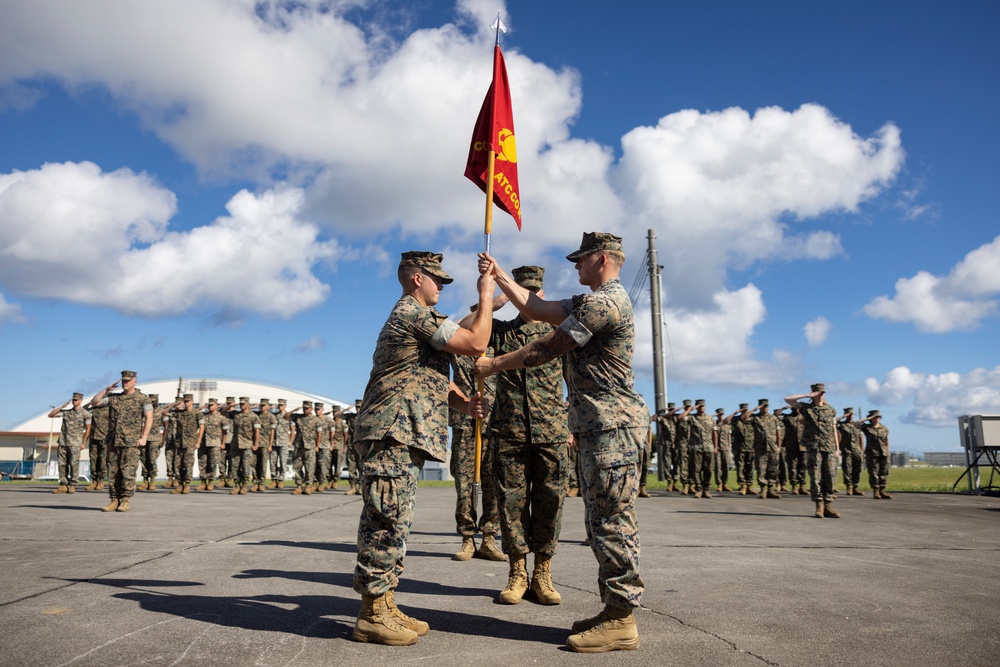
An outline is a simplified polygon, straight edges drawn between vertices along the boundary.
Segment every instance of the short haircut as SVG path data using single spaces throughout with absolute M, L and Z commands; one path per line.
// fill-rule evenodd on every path
M 624 252 L 617 250 L 606 250 L 602 251 L 608 258 L 615 267 L 620 268 L 622 267 L 625 261 L 625 256 Z
M 401 286 L 405 289 L 408 285 L 414 275 L 422 272 L 419 267 L 411 265 L 400 265 L 397 270 L 397 278 Z

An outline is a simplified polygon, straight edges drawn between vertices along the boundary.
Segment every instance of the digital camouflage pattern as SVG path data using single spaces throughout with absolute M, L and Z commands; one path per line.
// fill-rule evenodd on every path
M 423 451 L 392 440 L 355 442 L 362 460 L 361 488 L 363 507 L 358 530 L 358 554 L 353 583 L 354 590 L 361 595 L 379 596 L 396 588 L 404 567 L 403 561 L 406 551 L 406 541 L 412 525 L 417 480 L 424 462 Z
M 478 391 L 478 382 L 474 375 L 475 358 L 448 353 L 452 374 L 452 380 L 462 393 L 470 398 Z M 448 407 L 448 423 L 450 427 L 470 430 L 474 429 L 475 418 L 460 410 Z M 490 414 L 482 421 L 485 432 L 490 423 L 492 415 L 496 413 L 495 399 L 497 383 L 497 376 L 495 375 L 484 379 L 483 395 L 490 403 L 493 408 Z M 493 357 L 494 353 L 492 346 L 487 349 L 486 357 Z
M 231 446 L 234 450 L 234 456 L 238 457 L 236 461 L 236 477 L 240 484 L 247 485 L 251 483 L 253 476 L 254 453 L 253 449 L 255 433 L 260 431 L 260 420 L 257 414 L 251 411 L 244 412 L 240 411 L 233 415 L 233 438 Z
M 689 416 L 687 422 L 689 434 L 689 453 L 689 471 L 688 478 L 690 483 L 694 485 L 696 492 L 709 490 L 711 482 L 714 442 L 714 419 L 708 414 L 698 414 L 693 412 Z
M 833 502 L 834 483 L 836 476 L 837 463 L 836 452 L 818 449 L 810 449 L 805 453 L 810 473 L 810 494 L 813 501 Z
M 92 424 L 91 436 L 92 440 L 103 442 L 107 438 L 109 421 L 108 409 L 108 405 L 100 405 L 90 409 Z M 154 427 L 156 426 L 154 421 Z
M 865 453 L 869 471 L 869 483 L 872 489 L 885 489 L 889 472 L 889 429 L 880 422 L 876 425 L 866 421 L 861 428 L 866 440 Z
M 634 389 L 634 373 L 632 367 L 635 336 L 634 320 L 631 301 L 618 278 L 608 281 L 589 294 L 577 295 L 560 303 L 569 317 L 560 325 L 578 344 L 566 353 L 569 400 L 569 429 L 575 433 L 634 427 L 641 423 L 648 429 L 648 408 Z
M 292 422 L 286 419 L 280 417 L 276 419 L 275 432 L 275 438 L 269 458 L 270 469 L 272 479 L 282 483 L 287 475 L 286 467 L 288 458 L 288 452 L 291 446 L 290 440 L 291 436 Z
M 379 334 L 372 360 L 372 369 L 355 425 L 354 442 L 391 439 L 423 451 L 430 460 L 443 461 L 447 453 L 448 404 L 447 399 L 450 382 L 450 355 L 441 349 L 458 327 L 434 308 L 422 305 L 411 295 L 405 295 L 397 302 Z
M 802 421 L 797 414 L 781 414 L 783 445 L 783 450 L 788 471 L 788 481 L 793 487 L 802 486 L 806 483 L 807 467 L 807 459 L 801 437 L 803 429 Z
M 203 419 L 204 415 L 197 409 L 193 407 L 179 412 L 176 417 L 177 427 L 177 448 L 194 450 L 198 445 L 200 428 L 203 423 Z
M 799 411 L 803 421 L 802 442 L 808 451 L 818 450 L 825 452 L 837 452 L 836 437 L 836 409 L 828 404 L 818 405 L 799 402 Z
M 318 446 L 319 423 L 314 413 L 309 415 L 301 414 L 295 414 L 291 417 L 295 426 L 295 446 L 293 462 L 293 474 L 297 486 L 312 484 L 315 480 L 316 451 Z
M 731 450 L 732 446 L 732 425 L 729 423 L 722 423 L 716 422 L 715 429 L 718 440 L 717 450 L 714 455 L 713 468 L 717 486 L 728 485 L 732 456 Z
M 277 420 L 274 414 L 269 410 L 261 410 L 258 415 L 260 426 L 259 447 L 252 457 L 253 476 L 251 481 L 255 484 L 262 484 L 266 482 L 271 453 L 268 447 L 273 447 L 273 443 L 277 429 Z
M 494 445 L 486 438 L 482 438 L 481 483 L 483 514 L 477 518 L 478 510 L 473 504 L 475 442 L 474 421 L 470 429 L 452 428 L 452 453 L 449 465 L 449 470 L 454 480 L 457 497 L 455 515 L 457 532 L 464 537 L 471 537 L 480 531 L 485 535 L 497 535 L 500 523 L 494 468 Z
M 557 550 L 568 475 L 568 442 L 549 442 L 533 443 L 494 439 L 494 473 L 500 505 L 500 517 L 503 551 L 508 554 L 518 556 L 531 553 L 553 556 Z
M 113 499 L 131 498 L 134 494 L 135 490 L 136 473 L 139 463 L 139 453 L 138 442 L 142 434 L 145 419 L 144 414 L 153 410 L 150 399 L 138 389 L 129 394 L 121 393 L 107 395 L 101 403 L 108 406 L 109 421 L 107 442 L 108 446 L 108 481 L 109 497 Z
M 61 410 L 59 414 L 62 420 L 60 434 L 57 443 L 59 447 L 74 447 L 79 451 L 84 444 L 84 437 L 87 426 L 92 425 L 92 417 L 89 411 L 81 407 Z
M 779 420 L 772 414 L 767 411 L 753 415 L 749 420 L 752 424 L 754 432 L 754 443 L 758 482 L 762 487 L 778 485 L 779 481 L 780 453 L 781 437 Z
M 202 445 L 198 452 L 199 476 L 204 481 L 213 481 L 217 479 L 222 452 L 222 446 L 225 432 L 228 428 L 228 420 L 217 412 L 210 412 L 203 417 L 205 429 Z

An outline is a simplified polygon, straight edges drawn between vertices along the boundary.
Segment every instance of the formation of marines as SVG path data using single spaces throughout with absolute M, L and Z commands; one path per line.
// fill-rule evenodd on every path
M 655 441 L 649 424 L 657 423 L 659 463 L 668 471 L 669 490 L 710 499 L 713 473 L 716 491 L 729 491 L 729 468 L 736 467 L 739 494 L 778 500 L 782 491 L 805 495 L 806 471 L 818 518 L 841 516 L 833 508 L 838 454 L 849 494 L 857 495 L 863 454 L 875 498 L 887 498 L 889 435 L 876 410 L 855 422 L 851 408 L 838 420 L 819 383 L 809 393 L 785 397 L 786 407 L 771 410 L 766 398 L 727 415 L 721 407 L 709 416 L 704 400 L 686 401 L 652 416 L 634 387 L 635 324 L 630 300 L 618 277 L 625 259 L 620 237 L 605 233 L 586 233 L 578 250 L 566 256 L 590 292 L 559 301 L 544 300 L 543 268 L 523 265 L 508 275 L 487 252 L 479 255 L 478 302 L 460 323 L 435 310 L 443 286 L 452 282 L 436 252 L 404 252 L 396 274 L 403 291 L 377 339 L 369 382 L 352 415 L 308 400 L 289 412 L 286 400 L 212 399 L 202 408 L 186 393 L 167 406 L 136 389 L 136 372 L 123 370 L 120 393 L 113 382 L 84 405 L 80 394 L 50 414 L 64 418 L 59 443 L 60 493 L 75 493 L 79 452 L 89 441 L 95 477 L 89 489 L 101 491 L 107 478 L 110 503 L 102 511 L 128 512 L 141 465 L 142 490 L 156 490 L 158 452 L 164 449 L 170 493 L 190 494 L 197 459 L 201 491 L 214 491 L 217 482 L 235 496 L 281 488 L 290 473 L 295 481 L 294 495 L 308 495 L 337 487 L 344 462 L 350 467 L 348 493 L 362 498 L 353 586 L 363 599 L 353 632 L 354 640 L 397 646 L 412 645 L 431 630 L 428 623 L 405 614 L 394 601 L 413 515 L 418 476 L 426 460 L 443 461 L 447 457 L 448 427 L 452 426 L 452 472 L 457 483 L 456 528 L 463 541 L 455 560 L 479 557 L 509 562 L 509 579 L 498 595 L 499 603 L 516 604 L 529 595 L 541 604 L 561 604 L 550 573 L 558 545 L 564 498 L 583 497 L 587 540 L 598 563 L 598 587 L 604 607 L 596 616 L 574 622 L 566 644 L 574 652 L 599 652 L 639 648 L 639 634 L 634 615 L 645 585 L 639 571 L 639 535 L 635 499 L 648 496 L 645 479 Z M 492 319 L 493 311 L 510 301 L 520 314 L 508 322 Z M 468 493 L 472 480 L 483 483 L 483 517 Z M 527 555 L 533 554 L 533 574 L 527 572 Z
M 706 413 L 705 400 L 684 400 L 680 409 L 672 402 L 655 416 L 659 434 L 658 453 L 669 491 L 710 499 L 712 487 L 717 492 L 729 492 L 730 470 L 735 467 L 737 490 L 740 495 L 757 494 L 760 499 L 781 499 L 781 493 L 811 496 L 817 504 L 816 517 L 840 518 L 831 505 L 836 498 L 835 477 L 839 462 L 847 495 L 863 496 L 860 487 L 862 465 L 869 471 L 869 483 L 875 499 L 892 499 L 885 490 L 889 467 L 889 438 L 878 410 L 870 410 L 864 419 L 855 419 L 853 408 L 846 408 L 838 420 L 835 409 L 825 402 L 825 384 L 812 384 L 810 393 L 786 397 L 782 407 L 770 409 L 768 399 L 760 399 L 752 410 L 746 402 L 728 416 L 722 407 L 715 410 L 714 419 Z

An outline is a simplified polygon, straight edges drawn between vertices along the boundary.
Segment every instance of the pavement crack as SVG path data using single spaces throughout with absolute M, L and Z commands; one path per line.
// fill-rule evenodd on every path
M 734 642 L 714 632 L 687 622 L 680 618 L 674 615 L 658 611 L 648 607 L 640 607 L 643 609 L 659 616 L 670 619 L 685 627 L 696 631 L 711 637 L 729 646 L 732 650 L 749 656 L 756 659 L 765 664 L 774 667 L 780 667 L 779 663 L 770 660 L 763 656 L 741 648 Z

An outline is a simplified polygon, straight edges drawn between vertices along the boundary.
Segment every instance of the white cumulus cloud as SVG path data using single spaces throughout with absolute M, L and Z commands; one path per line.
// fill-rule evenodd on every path
M 1000 414 L 1000 365 L 991 369 L 979 368 L 964 374 L 956 372 L 933 374 L 915 372 L 904 366 L 890 370 L 882 381 L 872 377 L 866 379 L 866 388 L 869 400 L 881 405 L 902 405 L 910 402 L 910 408 L 902 418 L 903 422 L 924 426 L 957 427 L 957 417 L 964 414 Z
M 0 292 L 0 327 L 7 323 L 24 323 L 25 319 L 22 314 L 20 305 L 15 303 L 11 303 L 7 301 L 4 295 Z
M 111 307 L 127 314 L 153 316 L 180 313 L 201 305 L 233 312 L 253 312 L 286 317 L 323 301 L 329 288 L 312 274 L 312 266 L 333 256 L 338 244 L 318 239 L 319 229 L 299 218 L 305 194 L 298 188 L 280 188 L 255 195 L 242 190 L 226 204 L 229 215 L 187 231 L 171 232 L 167 223 L 176 210 L 175 196 L 146 176 L 123 169 L 105 174 L 93 163 L 48 164 L 37 170 L 0 175 L 0 285 L 22 294 Z
M 830 322 L 824 317 L 820 316 L 809 322 L 804 327 L 804 333 L 808 343 L 812 347 L 818 346 L 825 342 L 829 334 L 831 327 Z
M 864 307 L 864 312 L 872 318 L 898 322 L 911 322 L 921 331 L 931 333 L 944 333 L 975 328 L 985 319 L 998 314 L 1000 291 L 1000 236 L 970 252 L 945 276 L 937 276 L 922 270 L 911 278 L 901 278 L 895 283 L 896 293 L 892 297 L 884 295 L 875 298 Z

